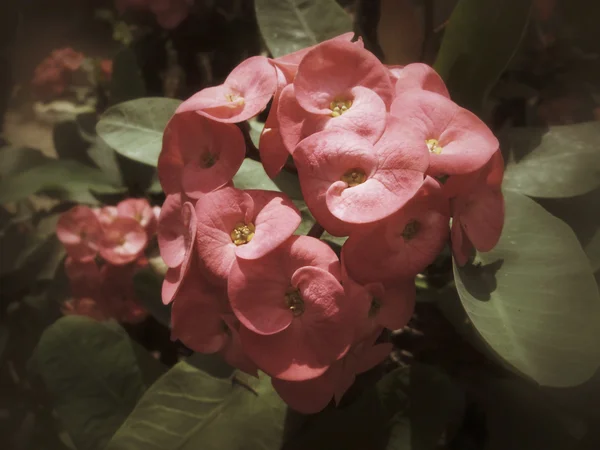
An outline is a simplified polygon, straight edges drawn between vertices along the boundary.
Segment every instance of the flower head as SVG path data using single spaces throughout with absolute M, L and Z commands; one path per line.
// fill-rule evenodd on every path
M 56 230 L 58 239 L 62 242 L 69 256 L 75 260 L 82 261 L 90 260 L 94 259 L 97 253 L 103 237 L 103 233 L 101 225 L 94 212 L 89 208 L 85 206 L 79 205 L 62 214 L 58 221 Z
M 415 89 L 433 92 L 443 96 L 449 99 L 450 95 L 441 77 L 428 65 L 421 63 L 414 63 L 403 67 L 403 68 L 394 70 L 395 84 L 395 94 L 398 96 L 408 91 Z
M 181 104 L 177 111 L 178 114 L 193 111 L 218 122 L 233 123 L 241 122 L 255 116 L 264 110 L 277 89 L 277 76 L 274 68 L 265 56 L 255 56 L 245 60 L 232 71 L 222 85 L 206 88 L 196 94 Z
M 100 255 L 108 262 L 115 265 L 121 265 L 129 263 L 137 259 L 142 253 L 147 245 L 148 239 L 146 232 L 140 223 L 132 218 L 119 216 L 103 228 L 104 234 L 99 249 Z
M 196 247 L 203 266 L 214 281 L 224 283 L 228 276 L 231 266 L 236 258 L 249 259 L 257 259 L 272 251 L 292 235 L 300 223 L 301 217 L 299 212 L 288 197 L 278 192 L 258 190 L 242 191 L 229 186 L 201 197 L 196 204 L 196 212 L 198 223 L 198 232 L 196 238 Z
M 183 191 L 192 198 L 197 198 L 203 194 L 217 189 L 229 183 L 243 162 L 245 155 L 245 145 L 243 135 L 239 128 L 234 125 L 216 122 L 192 112 L 188 112 L 174 115 L 166 127 L 163 139 L 163 148 L 158 160 L 158 175 L 165 193 L 172 194 Z
M 125 200 L 124 200 L 117 205 L 117 210 L 118 216 L 131 218 L 137 221 L 145 230 L 149 239 L 151 239 L 156 231 L 157 221 L 153 209 L 146 199 L 138 198 L 130 198 Z

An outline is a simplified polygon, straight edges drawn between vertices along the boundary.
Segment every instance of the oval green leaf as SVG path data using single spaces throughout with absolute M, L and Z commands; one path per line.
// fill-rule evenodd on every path
M 132 344 L 124 330 L 115 323 L 103 324 L 83 316 L 68 316 L 57 321 L 45 331 L 33 355 L 31 368 L 42 377 L 46 387 L 52 395 L 57 413 L 75 444 L 78 450 L 100 450 L 104 448 L 112 436 L 133 409 L 145 388 Z
M 111 147 L 117 152 L 126 157 L 139 162 L 156 167 L 162 146 L 162 139 L 164 130 L 168 122 L 181 102 L 179 100 L 164 98 L 142 98 L 118 104 L 108 109 L 101 117 L 96 129 L 99 136 Z
M 490 252 L 477 254 L 478 264 L 469 264 L 462 268 L 454 266 L 455 282 L 463 305 L 474 326 L 485 342 L 501 360 L 514 370 L 545 386 L 564 387 L 578 385 L 589 379 L 600 365 L 600 329 L 596 326 L 600 314 L 600 295 L 587 258 L 572 230 L 563 222 L 553 216 L 532 200 L 516 192 L 505 191 L 506 215 L 504 229 L 498 245 Z
M 307 47 L 313 46 L 323 41 L 353 30 L 352 20 L 342 7 L 337 4 L 335 0 L 255 0 L 255 10 L 260 30 L 265 42 L 273 57 L 279 57 Z
M 446 82 L 453 99 L 462 106 L 478 113 L 481 112 L 483 101 L 497 81 L 516 52 L 524 34 L 529 20 L 532 0 L 460 0 L 454 9 L 444 33 L 442 43 L 434 67 Z
M 502 149 L 507 156 L 507 166 L 504 182 L 505 188 L 512 189 L 533 197 L 548 198 L 571 197 L 584 194 L 600 187 L 600 153 L 596 144 L 600 141 L 600 122 L 590 122 L 573 125 L 553 126 L 548 129 L 538 128 L 512 128 L 501 137 Z

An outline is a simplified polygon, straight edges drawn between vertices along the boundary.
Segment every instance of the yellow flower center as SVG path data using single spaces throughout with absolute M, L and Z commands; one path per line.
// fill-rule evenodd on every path
M 402 237 L 407 241 L 409 241 L 414 238 L 419 231 L 421 226 L 419 222 L 415 220 L 410 220 L 406 225 L 402 233 Z
M 425 141 L 430 152 L 431 153 L 438 154 L 442 154 L 443 147 L 439 145 L 439 143 L 437 139 L 430 139 Z
M 332 112 L 331 115 L 333 117 L 338 117 L 347 111 L 352 105 L 352 100 L 334 99 L 329 106 Z
M 291 310 L 294 317 L 297 317 L 303 314 L 304 310 L 304 302 L 298 289 L 291 287 L 287 290 L 285 296 L 286 306 Z
M 236 93 L 231 93 L 225 94 L 225 97 L 230 104 L 231 107 L 234 107 L 243 106 L 245 102 L 244 97 Z
M 359 168 L 354 168 L 347 171 L 342 175 L 341 180 L 348 184 L 348 187 L 354 187 L 365 182 L 367 177 L 365 172 Z
M 368 313 L 368 317 L 371 318 L 377 315 L 379 312 L 381 308 L 382 304 L 380 299 L 376 297 L 373 297 L 372 300 L 370 308 Z
M 255 232 L 255 228 L 254 224 L 250 223 L 247 224 L 243 223 L 237 223 L 234 228 L 230 235 L 233 243 L 238 246 L 243 245 L 251 241 L 254 236 Z

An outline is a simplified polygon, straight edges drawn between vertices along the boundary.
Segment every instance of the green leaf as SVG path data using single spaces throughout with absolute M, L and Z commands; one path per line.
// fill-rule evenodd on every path
M 600 153 L 596 145 L 600 140 L 600 122 L 590 122 L 575 125 L 553 126 L 548 130 L 541 128 L 512 128 L 501 137 L 502 149 L 507 155 L 507 166 L 503 186 L 508 189 L 516 190 L 529 196 L 547 198 L 569 197 L 581 195 L 600 187 Z
M 100 138 L 96 137 L 94 144 L 89 148 L 87 152 L 90 158 L 95 164 L 106 176 L 111 182 L 117 185 L 123 185 L 123 177 L 119 165 L 115 151 Z
M 154 384 L 141 399 L 135 409 L 107 446 L 105 450 L 132 450 L 152 448 L 169 450 L 198 449 L 209 450 L 263 449 L 278 449 L 282 443 L 286 409 L 285 405 L 272 388 L 268 377 L 262 375 L 259 380 L 238 374 L 234 379 L 214 378 L 185 362 L 180 362 Z
M 21 148 L 8 146 L 6 147 L 0 148 L 0 179 L 25 171 L 29 169 L 46 163 L 51 160 L 39 150 L 25 147 Z
M 301 49 L 315 45 L 323 41 L 353 30 L 352 18 L 333 0 L 255 0 L 255 10 L 261 33 L 269 50 L 273 57 L 279 57 Z
M 89 140 L 82 134 L 81 129 L 77 122 L 73 120 L 61 122 L 55 125 L 52 132 L 54 147 L 60 160 L 68 159 L 77 161 L 83 164 L 93 166 L 93 162 L 87 152 L 90 145 Z
M 128 47 L 120 50 L 113 59 L 113 68 L 110 86 L 110 104 L 112 105 L 144 97 L 146 93 L 145 83 L 134 50 Z
M 141 98 L 116 105 L 110 108 L 102 115 L 96 129 L 99 136 L 111 147 L 117 152 L 130 159 L 156 167 L 162 146 L 162 139 L 164 130 L 168 122 L 181 102 L 177 100 L 165 98 Z
M 497 246 L 491 252 L 478 254 L 479 265 L 469 264 L 462 268 L 454 267 L 456 285 L 463 305 L 472 323 L 486 343 L 509 367 L 545 386 L 566 387 L 580 384 L 589 379 L 600 364 L 600 329 L 596 325 L 600 312 L 600 296 L 588 260 L 572 230 L 563 222 L 548 213 L 534 201 L 516 192 L 505 191 L 506 215 L 503 233 Z
M 57 321 L 44 332 L 31 361 L 33 370 L 40 375 L 54 399 L 54 405 L 59 416 L 78 450 L 102 450 L 114 433 L 123 422 L 134 407 L 144 391 L 144 384 L 132 345 L 125 332 L 116 324 L 102 323 L 80 316 L 69 316 Z
M 57 191 L 57 197 L 83 203 L 98 203 L 90 193 L 123 193 L 123 188 L 112 183 L 108 180 L 105 174 L 98 170 L 74 161 L 64 160 L 65 161 L 54 160 L 2 179 L 0 183 L 0 204 L 13 201 L 17 201 L 42 191 Z
M 454 9 L 444 33 L 442 43 L 434 67 L 445 81 L 453 99 L 462 106 L 479 113 L 485 99 L 514 55 L 524 35 L 529 20 L 532 0 L 460 0 Z
M 146 310 L 160 323 L 167 327 L 170 327 L 171 315 L 171 308 L 163 304 L 161 294 L 162 279 L 157 276 L 152 269 L 144 269 L 135 274 L 134 279 L 134 286 L 137 298 Z

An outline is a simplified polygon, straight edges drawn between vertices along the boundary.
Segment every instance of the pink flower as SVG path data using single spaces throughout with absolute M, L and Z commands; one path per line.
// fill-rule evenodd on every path
M 400 278 L 409 278 L 423 270 L 435 260 L 447 241 L 449 229 L 449 213 L 448 202 L 442 195 L 436 182 L 429 177 L 424 188 L 407 204 L 395 214 L 384 220 L 351 235 L 344 245 L 342 251 L 342 261 L 350 276 L 359 283 L 364 284 L 376 282 L 393 283 Z
M 236 258 L 257 259 L 272 251 L 292 235 L 300 223 L 301 219 L 300 213 L 287 196 L 277 192 L 258 190 L 242 191 L 229 186 L 199 198 L 196 204 L 196 212 L 198 223 L 198 232 L 196 236 L 198 254 L 207 273 L 217 283 L 224 283 L 228 276 L 231 266 Z
M 289 381 L 273 378 L 272 385 L 284 401 L 291 407 L 297 411 L 306 414 L 314 414 L 325 408 L 333 398 L 338 405 L 347 390 L 351 387 L 354 382 L 356 375 L 368 371 L 384 360 L 392 350 L 392 345 L 387 343 L 374 344 L 381 331 L 377 330 L 366 339 L 352 346 L 345 357 L 335 363 L 322 375 L 316 378 L 304 381 Z
M 95 260 L 80 261 L 76 260 L 71 257 L 67 257 L 65 261 L 65 271 L 69 280 L 71 293 L 74 298 L 85 298 L 98 299 L 100 292 L 101 279 L 100 270 Z
M 96 208 L 93 210 L 99 221 L 102 226 L 110 224 L 119 214 L 116 206 L 105 206 L 101 208 Z
M 118 216 L 131 218 L 137 221 L 146 231 L 148 239 L 151 239 L 154 235 L 156 231 L 157 221 L 152 208 L 146 199 L 138 198 L 139 199 L 131 198 L 121 201 L 117 206 Z
M 357 336 L 359 340 L 371 335 L 374 331 L 383 328 L 394 330 L 403 328 L 408 322 L 414 311 L 416 290 L 413 278 L 401 279 L 385 285 L 379 282 L 370 283 L 363 285 L 358 284 L 347 275 L 347 271 L 343 269 L 343 285 L 347 296 L 351 301 L 362 305 L 358 325 Z
M 246 356 L 241 347 L 238 330 L 239 324 L 231 312 L 229 307 L 225 288 L 212 285 L 204 278 L 200 276 L 191 276 L 186 278 L 173 303 L 172 312 L 172 337 L 179 340 L 192 350 L 202 353 L 212 353 L 221 352 L 229 364 L 255 376 L 257 372 L 256 365 Z
M 474 248 L 480 251 L 485 252 L 492 250 L 499 240 L 504 225 L 504 201 L 501 189 L 501 185 L 503 173 L 503 162 L 501 152 L 497 151 L 489 162 L 483 169 L 472 174 L 457 176 L 451 181 L 462 187 L 463 192 L 450 201 L 453 215 L 451 236 L 453 253 L 456 261 L 461 266 L 466 263 Z
M 108 262 L 115 265 L 123 265 L 131 262 L 137 259 L 145 249 L 148 239 L 146 232 L 142 226 L 135 220 L 128 217 L 118 217 L 109 224 L 104 227 L 104 235 L 99 250 L 100 255 Z
M 56 233 L 58 238 L 64 245 L 68 255 L 75 260 L 82 261 L 86 261 L 93 260 L 98 252 L 99 246 L 102 239 L 102 229 L 101 225 L 93 211 L 88 207 L 79 205 L 62 214 L 58 221 Z
M 355 326 L 353 305 L 347 301 L 342 286 L 336 277 L 329 272 L 318 267 L 306 266 L 297 270 L 284 282 L 282 278 L 278 290 L 283 287 L 284 293 L 280 299 L 281 306 L 289 308 L 288 314 L 292 314 L 292 319 L 287 327 L 281 331 L 271 334 L 258 334 L 242 326 L 240 332 L 243 349 L 256 364 L 260 368 L 273 377 L 291 381 L 299 381 L 314 378 L 322 374 L 337 360 L 346 354 L 353 339 Z M 277 312 L 275 304 L 270 306 L 273 313 Z M 260 296 L 255 302 L 263 302 Z M 281 326 L 281 314 L 277 314 Z
M 355 134 L 340 130 L 328 130 L 312 135 L 301 142 L 296 149 L 294 156 L 304 197 L 311 211 L 317 220 L 321 220 L 321 212 L 325 204 L 332 215 L 344 222 L 360 224 L 375 222 L 393 214 L 414 196 L 423 183 L 429 160 L 428 152 L 417 138 L 401 126 L 398 120 L 390 116 L 385 133 L 375 145 Z
M 239 259 L 233 263 L 228 280 L 228 292 L 232 308 L 241 323 L 248 329 L 260 334 L 272 334 L 277 333 L 289 327 L 295 317 L 295 312 L 287 303 L 288 293 L 290 289 L 290 281 L 293 277 L 295 272 L 305 266 L 314 266 L 330 272 L 339 281 L 341 276 L 339 259 L 333 250 L 324 242 L 314 238 L 305 236 L 293 236 L 267 255 L 257 260 L 247 260 Z
M 385 68 L 373 54 L 351 43 L 340 40 L 331 40 L 318 45 L 308 52 L 303 58 L 293 83 L 284 88 L 279 99 L 278 114 L 282 139 L 288 151 L 293 154 L 295 147 L 300 140 L 320 130 L 334 128 L 352 131 L 374 144 L 383 132 L 386 125 L 386 113 L 392 101 L 393 89 L 390 78 Z
M 192 111 L 216 121 L 228 123 L 242 122 L 255 116 L 264 110 L 277 88 L 277 76 L 274 68 L 266 57 L 260 56 L 255 56 L 245 60 L 232 71 L 222 85 L 206 88 L 196 94 L 181 104 L 176 113 L 182 113 Z
M 61 307 L 61 311 L 65 316 L 72 315 L 85 316 L 98 321 L 104 321 L 109 319 L 100 308 L 95 300 L 91 298 L 75 298 L 65 301 Z
M 216 122 L 191 112 L 177 114 L 172 117 L 165 130 L 162 151 L 159 157 L 158 166 L 158 175 L 165 194 L 172 194 L 184 191 L 188 196 L 195 198 L 219 188 L 230 182 L 244 160 L 246 147 L 242 133 L 238 126 Z
M 113 265 L 107 262 L 101 269 L 102 287 L 102 292 L 100 297 L 97 302 L 104 313 L 120 322 L 129 323 L 139 323 L 149 315 L 139 304 L 136 295 L 133 280 L 134 272 L 141 266 L 136 263 L 124 265 Z
M 169 194 L 164 202 L 158 222 L 158 243 L 161 256 L 165 263 L 169 267 L 164 279 L 162 289 L 162 299 L 164 304 L 169 304 L 175 296 L 188 269 L 193 252 L 197 229 L 197 221 L 194 206 L 191 202 L 182 202 L 182 194 Z
M 421 63 L 414 63 L 408 65 L 401 69 L 394 69 L 393 75 L 395 78 L 395 92 L 396 96 L 400 95 L 410 90 L 417 89 L 433 92 L 443 96 L 449 99 L 450 95 L 441 77 L 428 65 Z
M 447 98 L 435 93 L 423 90 L 413 89 L 395 98 L 390 112 L 400 119 L 403 129 L 419 136 L 420 144 L 430 151 L 430 163 L 428 174 L 434 176 L 439 176 L 469 173 L 481 168 L 499 147 L 498 141 L 486 125 L 472 113 L 465 109 L 460 107 Z

